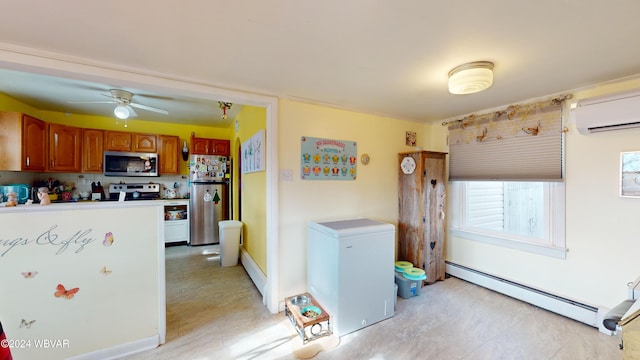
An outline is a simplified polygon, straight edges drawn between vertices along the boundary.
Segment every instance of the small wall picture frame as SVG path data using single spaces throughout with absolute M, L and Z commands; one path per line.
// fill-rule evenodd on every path
M 620 197 L 640 198 L 640 151 L 632 151 L 630 152 L 621 152 L 620 161 Z
M 412 146 L 412 147 L 416 146 L 416 132 L 406 131 L 406 145 L 408 146 Z

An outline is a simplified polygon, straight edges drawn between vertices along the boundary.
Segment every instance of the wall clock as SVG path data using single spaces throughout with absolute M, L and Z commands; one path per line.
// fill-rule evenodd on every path
M 400 166 L 404 174 L 411 174 L 415 171 L 416 165 L 415 160 L 413 157 L 409 156 L 405 156 L 402 160 Z

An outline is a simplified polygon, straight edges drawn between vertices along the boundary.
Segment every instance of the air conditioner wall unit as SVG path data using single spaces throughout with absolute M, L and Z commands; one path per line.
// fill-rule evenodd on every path
M 585 135 L 598 132 L 640 127 L 640 90 L 636 90 L 615 94 L 585 99 L 578 101 L 576 108 L 573 110 L 577 128 L 580 133 Z

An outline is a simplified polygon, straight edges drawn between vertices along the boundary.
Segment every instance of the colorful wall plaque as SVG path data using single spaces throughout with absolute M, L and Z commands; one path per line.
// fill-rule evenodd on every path
M 317 138 L 303 136 L 301 139 L 301 178 L 304 180 L 355 180 L 357 173 L 357 147 L 356 142 L 351 141 Z

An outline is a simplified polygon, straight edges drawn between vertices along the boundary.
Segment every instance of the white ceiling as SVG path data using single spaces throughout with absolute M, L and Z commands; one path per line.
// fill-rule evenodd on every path
M 32 1 L 14 1 L 3 7 L 4 18 L 0 23 L 0 51 L 26 52 L 75 64 L 86 64 L 196 84 L 311 102 L 358 111 L 417 121 L 435 121 L 640 74 L 640 47 L 637 43 L 640 32 L 640 0 L 593 1 L 575 0 L 458 0 L 454 1 L 420 0 L 387 1 L 383 0 L 318 1 L 298 0 L 251 1 L 191 0 L 183 2 L 165 0 L 147 1 Z M 217 101 L 191 98 L 181 95 L 179 90 L 156 92 L 144 87 L 134 88 L 124 86 L 126 78 L 101 81 L 52 78 L 3 70 L 0 74 L 0 91 L 41 109 L 75 113 L 90 113 L 111 116 L 113 108 L 108 104 L 98 104 L 85 108 L 67 101 L 102 100 L 110 88 L 121 88 L 135 93 L 133 101 L 171 111 L 163 120 L 216 126 L 221 114 Z M 452 95 L 447 92 L 447 72 L 455 66 L 478 59 L 495 62 L 495 84 L 487 91 L 470 95 Z M 138 117 L 153 120 L 152 113 L 141 110 Z

